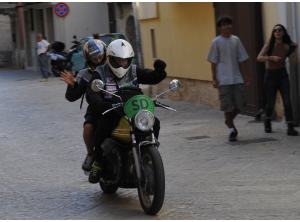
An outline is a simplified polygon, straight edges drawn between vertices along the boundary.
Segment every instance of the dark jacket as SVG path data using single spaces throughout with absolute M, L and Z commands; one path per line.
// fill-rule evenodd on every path
M 72 86 L 68 85 L 67 88 L 65 96 L 68 101 L 73 102 L 77 100 L 83 96 L 85 94 L 87 86 L 88 86 L 91 79 L 92 79 L 92 75 L 89 71 L 88 69 L 84 69 L 80 70 L 76 77 L 76 81 L 74 85 L 75 86 Z

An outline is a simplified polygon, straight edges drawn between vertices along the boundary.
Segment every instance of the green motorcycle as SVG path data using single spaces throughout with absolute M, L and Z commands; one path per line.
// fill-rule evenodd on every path
M 158 101 L 159 97 L 170 91 L 175 91 L 180 86 L 180 82 L 176 79 L 171 81 L 169 85 L 169 89 L 161 93 L 154 99 L 142 94 L 141 89 L 134 87 L 129 87 L 123 90 L 121 94 L 125 94 L 129 97 L 125 102 L 119 94 L 114 94 L 104 90 L 104 84 L 101 80 L 97 79 L 92 82 L 91 89 L 96 92 L 101 91 L 112 95 L 118 98 L 120 102 L 116 104 L 110 109 L 101 114 L 103 115 L 119 108 L 123 109 L 124 115 L 110 137 L 105 140 L 100 147 L 103 149 L 104 166 L 103 173 L 99 181 L 101 189 L 105 193 L 115 193 L 118 188 L 138 188 L 138 194 L 140 203 L 145 213 L 150 215 L 154 215 L 158 213 L 163 205 L 165 193 L 165 179 L 163 162 L 158 149 L 159 143 L 153 132 L 153 127 L 155 120 L 154 112 L 156 107 L 161 107 L 169 110 L 176 111 L 176 110 Z

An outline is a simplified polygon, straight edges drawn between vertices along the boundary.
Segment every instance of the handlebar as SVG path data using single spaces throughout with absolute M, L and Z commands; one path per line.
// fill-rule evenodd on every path
M 176 112 L 177 110 L 167 105 L 162 103 L 157 100 L 155 100 L 153 101 L 156 107 L 160 107 L 168 110 Z M 120 102 L 121 103 L 116 103 L 112 104 L 112 108 L 109 109 L 103 112 L 102 115 L 104 115 L 112 111 L 121 107 L 123 107 L 124 103 Z

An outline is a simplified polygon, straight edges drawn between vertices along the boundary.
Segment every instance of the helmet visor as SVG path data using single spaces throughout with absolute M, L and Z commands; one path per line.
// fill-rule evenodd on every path
M 90 56 L 90 61 L 94 64 L 98 64 L 102 63 L 102 61 L 104 58 L 104 54 L 96 54 L 98 55 L 94 55 Z
M 125 69 L 126 69 L 131 65 L 132 59 L 133 58 L 121 58 L 117 57 L 109 56 L 109 61 L 112 67 L 114 68 L 118 68 L 123 67 Z

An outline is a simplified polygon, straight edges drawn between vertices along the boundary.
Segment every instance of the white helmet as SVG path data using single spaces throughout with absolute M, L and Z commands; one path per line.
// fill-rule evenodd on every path
M 126 74 L 132 63 L 132 60 L 134 56 L 134 52 L 132 47 L 130 43 L 125 40 L 121 39 L 118 39 L 113 41 L 109 44 L 107 48 L 108 64 L 113 73 L 119 78 L 121 78 Z

